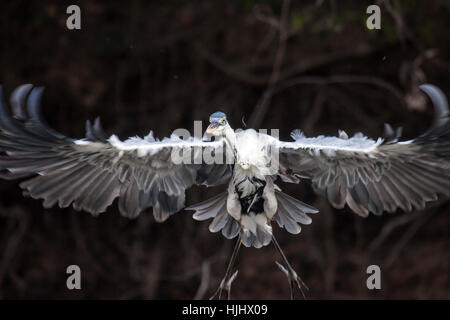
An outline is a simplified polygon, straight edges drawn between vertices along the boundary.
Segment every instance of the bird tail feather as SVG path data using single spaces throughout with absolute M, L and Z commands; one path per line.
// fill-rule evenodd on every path
M 238 235 L 241 228 L 239 222 L 232 217 L 232 216 L 228 214 L 226 206 L 227 192 L 223 192 L 223 193 L 197 204 L 185 208 L 185 210 L 189 210 L 196 211 L 192 217 L 196 220 L 202 221 L 214 218 L 209 226 L 209 230 L 214 233 L 220 231 L 228 239 L 234 238 Z

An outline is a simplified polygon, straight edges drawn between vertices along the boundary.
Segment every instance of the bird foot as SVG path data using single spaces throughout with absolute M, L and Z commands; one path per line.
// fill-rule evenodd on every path
M 238 272 L 238 270 L 236 270 L 229 278 L 225 277 L 222 280 L 219 286 L 215 292 L 210 298 L 209 300 L 214 300 L 217 296 L 219 300 L 221 300 L 223 291 L 227 292 L 226 293 L 227 300 L 230 300 L 231 294 L 231 286 L 233 282 L 237 276 Z
M 308 290 L 310 290 L 309 289 L 299 276 L 297 274 L 293 268 L 289 265 L 286 267 L 281 264 L 277 261 L 276 262 L 277 266 L 279 267 L 281 271 L 285 274 L 288 279 L 290 286 L 290 297 L 292 301 L 294 298 L 294 284 L 296 284 L 304 299 L 306 299 L 305 293 L 304 293 L 303 289 Z

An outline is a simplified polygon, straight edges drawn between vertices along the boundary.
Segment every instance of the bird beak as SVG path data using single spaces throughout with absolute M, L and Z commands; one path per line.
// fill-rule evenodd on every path
M 219 123 L 217 122 L 212 122 L 208 127 L 206 130 L 206 133 L 209 134 L 213 134 L 215 130 L 219 127 Z

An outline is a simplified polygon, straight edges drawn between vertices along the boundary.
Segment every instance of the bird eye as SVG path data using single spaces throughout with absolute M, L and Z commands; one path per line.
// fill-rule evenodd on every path
M 226 124 L 226 120 L 225 119 L 221 119 L 220 122 L 223 126 L 224 125 Z

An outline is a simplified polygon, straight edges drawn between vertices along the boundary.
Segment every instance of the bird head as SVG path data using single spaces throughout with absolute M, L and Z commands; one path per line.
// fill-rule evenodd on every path
M 207 134 L 211 134 L 217 136 L 225 135 L 224 134 L 224 130 L 228 124 L 226 117 L 226 115 L 222 112 L 216 112 L 212 114 L 211 115 L 209 119 L 210 123 L 206 131 Z

